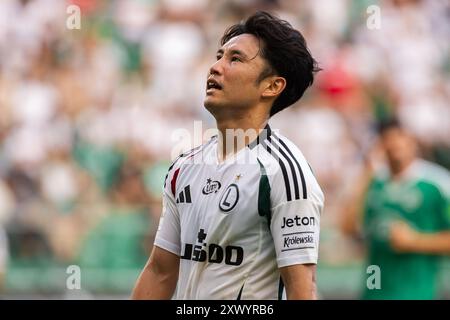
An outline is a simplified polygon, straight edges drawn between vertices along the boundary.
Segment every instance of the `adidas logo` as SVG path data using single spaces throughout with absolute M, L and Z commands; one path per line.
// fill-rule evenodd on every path
M 176 200 L 176 203 L 192 203 L 191 198 L 190 189 L 190 185 L 187 185 L 179 194 Z

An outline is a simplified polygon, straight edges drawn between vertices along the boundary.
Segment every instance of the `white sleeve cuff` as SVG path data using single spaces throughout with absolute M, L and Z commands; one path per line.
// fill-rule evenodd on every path
M 277 259 L 277 263 L 279 268 L 298 264 L 317 264 L 318 259 L 318 255 L 313 255 L 305 254 L 307 255 L 282 257 Z

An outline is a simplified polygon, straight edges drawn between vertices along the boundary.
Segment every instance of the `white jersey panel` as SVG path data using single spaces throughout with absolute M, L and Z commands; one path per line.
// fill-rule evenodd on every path
M 169 170 L 164 189 L 164 207 L 155 241 L 155 245 L 181 256 L 176 299 L 278 299 L 283 288 L 280 279 L 279 267 L 295 264 L 316 263 L 319 237 L 320 214 L 323 206 L 323 196 L 306 161 L 300 151 L 284 137 L 271 135 L 239 151 L 235 159 L 219 164 L 215 161 L 217 152 L 217 140 L 213 139 L 195 152 L 182 156 Z M 270 138 L 278 140 L 271 145 Z M 270 154 L 266 148 L 274 149 Z

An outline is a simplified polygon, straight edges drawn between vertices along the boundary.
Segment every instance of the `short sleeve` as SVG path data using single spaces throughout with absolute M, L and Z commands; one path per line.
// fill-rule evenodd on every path
M 437 189 L 437 197 L 433 197 L 435 200 L 435 205 L 434 207 L 437 214 L 437 220 L 438 224 L 437 226 L 439 230 L 450 230 L 450 173 L 447 169 L 435 164 L 422 160 L 418 162 L 421 167 L 421 172 L 420 179 L 426 183 L 431 184 L 434 188 L 432 189 Z
M 173 253 L 177 255 L 181 255 L 180 234 L 180 224 L 179 213 L 175 201 L 174 197 L 170 189 L 170 183 L 165 183 L 162 202 L 163 202 L 162 212 L 160 218 L 159 224 L 155 239 L 154 245 Z M 170 171 L 168 177 L 170 179 Z
M 271 231 L 276 251 L 278 267 L 281 267 L 298 264 L 317 264 L 318 256 L 320 225 L 320 217 L 323 207 L 323 203 L 319 203 L 308 199 L 300 199 L 282 203 L 272 208 Z

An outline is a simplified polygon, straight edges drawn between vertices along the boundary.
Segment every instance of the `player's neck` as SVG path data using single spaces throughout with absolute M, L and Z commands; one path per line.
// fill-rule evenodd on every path
M 216 119 L 217 123 L 217 127 L 220 133 L 218 144 L 218 154 L 217 154 L 219 162 L 225 161 L 229 157 L 233 156 L 243 148 L 257 138 L 261 131 L 267 124 L 268 120 L 267 116 L 253 116 L 249 114 L 249 115 L 241 117 L 235 117 L 232 119 Z

